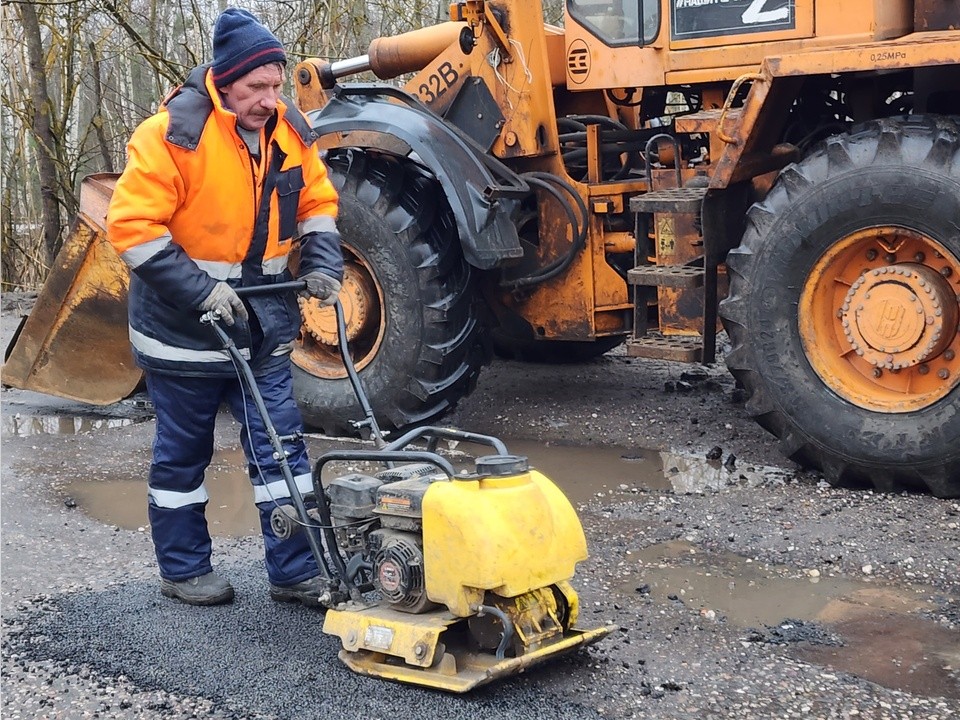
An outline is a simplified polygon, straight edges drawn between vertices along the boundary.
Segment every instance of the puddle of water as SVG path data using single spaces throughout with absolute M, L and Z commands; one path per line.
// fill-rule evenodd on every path
M 872 609 L 857 606 L 849 618 L 832 624 L 832 629 L 844 639 L 844 646 L 797 646 L 791 654 L 802 661 L 830 667 L 837 671 L 848 672 L 883 686 L 925 696 L 960 698 L 960 632 L 947 630 L 932 622 L 892 612 L 879 612 Z
M 636 488 L 661 492 L 690 493 L 701 493 L 718 490 L 734 485 L 756 486 L 767 483 L 782 482 L 794 476 L 792 471 L 766 466 L 746 466 L 729 469 L 714 461 L 708 461 L 704 457 L 666 452 L 605 446 L 592 447 L 550 445 L 526 440 L 510 440 L 505 442 L 511 453 L 527 456 L 531 465 L 542 472 L 560 487 L 574 503 L 582 503 L 600 492 L 621 492 L 625 489 Z
M 673 595 L 703 614 L 711 611 L 740 627 L 778 626 L 786 619 L 816 622 L 841 639 L 843 646 L 803 643 L 791 644 L 788 652 L 797 659 L 850 673 L 887 687 L 927 696 L 960 697 L 960 634 L 916 615 L 934 606 L 922 597 L 931 594 L 921 589 L 877 587 L 872 583 L 837 577 L 781 577 L 763 566 L 731 553 L 709 554 L 682 540 L 651 546 L 636 554 L 642 569 L 620 590 L 633 595 L 639 585 L 648 584 L 651 595 L 664 600 Z
M 0 420 L 0 433 L 4 436 L 26 437 L 37 435 L 73 435 L 100 430 L 118 428 L 133 424 L 136 420 L 129 418 L 102 418 L 80 417 L 61 415 L 22 415 L 18 413 L 14 415 L 4 415 Z
M 549 445 L 532 441 L 512 440 L 506 442 L 510 453 L 527 456 L 531 466 L 542 472 L 560 487 L 574 504 L 586 502 L 599 493 L 617 495 L 634 488 L 664 492 L 701 492 L 729 485 L 733 476 L 726 468 L 715 468 L 704 459 L 646 450 L 631 450 L 615 447 L 588 447 Z M 259 533 L 257 515 L 252 503 L 244 456 L 239 448 L 216 452 L 206 475 L 206 486 L 211 499 L 206 511 L 212 534 L 224 536 L 240 536 Z M 76 500 L 80 508 L 102 522 L 130 529 L 146 526 L 146 484 L 144 479 L 120 477 L 113 480 L 74 482 L 62 491 Z M 4 417 L 4 421 L 22 421 L 15 432 L 24 436 L 41 432 L 66 434 L 129 425 L 134 419 L 97 419 L 63 416 L 17 416 Z M 312 436 L 308 438 L 311 457 L 315 459 L 333 447 L 358 446 L 352 442 Z M 759 482 L 768 480 L 760 470 L 747 470 L 735 476 L 738 482 Z M 347 470 L 338 463 L 332 463 L 324 472 L 325 480 Z M 463 455 L 455 464 L 472 468 L 472 460 Z M 473 446 L 458 446 L 475 454 L 488 454 Z M 382 466 L 371 467 L 365 471 L 374 472 Z
M 246 461 L 241 449 L 236 448 L 216 452 L 205 476 L 205 483 L 210 499 L 205 511 L 211 536 L 238 537 L 260 533 L 259 516 L 253 501 L 253 492 L 246 468 Z M 147 527 L 147 482 L 144 478 L 139 480 L 77 481 L 62 487 L 62 495 L 73 498 L 79 509 L 100 522 L 130 530 Z
M 863 584 L 852 580 L 834 577 L 806 578 L 784 578 L 773 576 L 757 563 L 747 563 L 745 558 L 731 553 L 707 554 L 686 541 L 675 541 L 646 548 L 637 555 L 644 569 L 623 588 L 631 593 L 640 584 L 648 584 L 652 595 L 664 598 L 674 594 L 690 607 L 712 610 L 738 626 L 775 625 L 785 618 L 813 620 L 832 599 L 861 589 Z
M 585 502 L 600 492 L 622 492 L 621 485 L 667 491 L 671 486 L 665 479 L 659 463 L 658 453 L 644 450 L 628 450 L 614 447 L 588 447 L 547 445 L 533 441 L 511 440 L 505 441 L 509 451 L 514 454 L 526 456 L 531 466 L 545 475 L 564 491 L 573 504 Z
M 756 485 L 784 480 L 791 476 L 790 471 L 769 467 L 727 467 L 699 456 L 606 446 L 592 447 L 553 445 L 527 440 L 506 440 L 510 453 L 528 456 L 531 465 L 545 474 L 559 486 L 575 504 L 585 502 L 600 492 L 621 492 L 626 489 L 637 488 L 662 492 L 697 493 L 720 490 L 734 484 Z M 0 435 L 22 437 L 49 434 L 70 435 L 122 427 L 148 419 L 150 414 L 134 417 L 95 417 L 64 414 L 35 415 L 37 414 L 5 413 L 0 418 Z M 489 450 L 480 453 L 476 446 L 468 445 L 469 452 L 476 454 L 488 454 Z M 150 409 L 133 402 L 128 406 L 137 410 Z

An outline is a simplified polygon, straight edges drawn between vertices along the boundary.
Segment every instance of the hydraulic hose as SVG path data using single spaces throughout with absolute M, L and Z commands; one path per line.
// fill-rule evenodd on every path
M 507 614 L 498 607 L 480 604 L 476 609 L 478 617 L 482 617 L 486 614 L 490 614 L 495 616 L 502 621 L 504 630 L 500 642 L 496 651 L 496 658 L 502 661 L 505 657 L 505 652 L 513 638 L 514 634 L 514 626 L 511 620 Z
M 601 125 L 601 140 L 599 151 L 606 157 L 625 155 L 626 157 L 612 176 L 603 179 L 621 180 L 635 168 L 637 159 L 641 155 L 642 139 L 643 131 L 632 130 L 618 120 L 602 115 L 588 115 L 565 116 L 557 121 L 558 129 L 563 130 L 558 138 L 562 148 L 562 157 L 566 168 L 585 168 L 587 156 L 586 142 L 588 125 Z
M 515 290 L 536 285 L 558 276 L 566 270 L 586 244 L 589 219 L 585 202 L 573 186 L 565 180 L 555 175 L 539 171 L 531 171 L 521 176 L 529 185 L 541 188 L 553 196 L 558 201 L 570 220 L 573 231 L 573 242 L 567 254 L 549 263 L 531 275 L 503 282 L 502 286 Z M 580 213 L 579 220 L 570 202 L 559 192 L 558 187 L 567 192 L 574 200 Z

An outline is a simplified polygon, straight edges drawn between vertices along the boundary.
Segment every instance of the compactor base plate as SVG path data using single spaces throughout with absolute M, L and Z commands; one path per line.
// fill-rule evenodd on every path
M 338 656 L 352 670 L 363 675 L 429 687 L 450 692 L 462 693 L 502 677 L 519 674 L 548 659 L 596 642 L 617 629 L 614 624 L 590 630 L 574 628 L 519 657 L 497 658 L 494 652 L 477 650 L 464 630 L 467 618 L 457 618 L 444 609 L 417 615 L 405 614 L 380 605 L 368 608 L 327 611 L 324 627 L 324 633 L 338 635 L 344 645 Z

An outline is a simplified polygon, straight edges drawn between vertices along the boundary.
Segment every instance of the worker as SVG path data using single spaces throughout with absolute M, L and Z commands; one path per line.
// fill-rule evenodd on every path
M 200 322 L 204 312 L 218 317 L 252 369 L 272 423 L 281 437 L 299 492 L 312 493 L 310 468 L 302 433 L 302 419 L 294 400 L 289 356 L 301 324 L 297 295 L 290 292 L 240 298 L 234 288 L 290 281 L 288 255 L 299 238 L 299 279 L 306 281 L 306 293 L 324 306 L 335 303 L 340 289 L 343 263 L 336 220 L 339 199 L 315 146 L 316 136 L 303 115 L 280 95 L 285 77 L 286 56 L 281 42 L 251 12 L 230 7 L 216 19 L 213 35 L 213 62 L 195 69 L 134 132 L 128 144 L 128 161 L 114 191 L 107 217 L 108 238 L 132 272 L 129 293 L 129 332 L 135 360 L 145 372 L 147 390 L 156 411 L 157 427 L 148 481 L 148 511 L 163 595 L 194 605 L 214 605 L 232 601 L 235 591 L 228 580 L 213 570 L 205 509 L 208 499 L 203 476 L 212 458 L 216 415 L 223 402 L 241 425 L 240 440 L 245 453 L 260 518 L 271 598 L 317 606 L 323 583 L 303 532 L 281 541 L 270 528 L 270 513 L 277 504 L 290 504 L 290 495 L 257 409 L 212 328 Z

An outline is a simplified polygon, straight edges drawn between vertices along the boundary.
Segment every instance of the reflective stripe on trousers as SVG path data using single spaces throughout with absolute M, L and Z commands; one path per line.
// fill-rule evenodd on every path
M 288 504 L 290 494 L 256 406 L 237 378 L 183 377 L 146 372 L 147 389 L 156 410 L 157 428 L 149 477 L 149 518 L 161 576 L 174 582 L 211 572 L 211 541 L 204 513 L 208 497 L 203 477 L 213 455 L 215 422 L 221 402 L 227 404 L 234 418 L 241 424 L 240 441 L 245 453 L 264 538 L 266 566 L 271 583 L 289 586 L 319 573 L 303 532 L 281 542 L 270 529 L 269 517 L 276 504 Z M 293 399 L 291 368 L 287 365 L 256 379 L 271 421 L 280 437 L 302 431 L 302 419 Z M 301 494 L 313 491 L 309 463 L 303 440 L 285 442 L 286 455 Z

